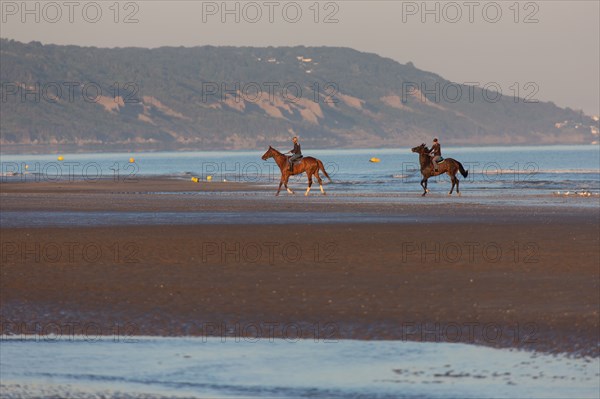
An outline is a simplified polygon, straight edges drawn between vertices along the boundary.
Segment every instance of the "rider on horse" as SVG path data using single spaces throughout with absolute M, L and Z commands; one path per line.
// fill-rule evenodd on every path
M 293 149 L 287 152 L 286 154 L 291 153 L 292 155 L 289 159 L 288 161 L 289 165 L 289 171 L 292 172 L 293 170 L 293 165 L 294 161 L 303 157 L 301 151 L 301 147 L 299 143 L 298 144 L 298 139 L 297 137 L 293 137 L 292 141 L 293 141 L 294 145 Z
M 433 139 L 433 143 L 429 154 L 432 159 L 432 163 L 436 173 L 437 171 L 438 173 L 438 162 L 442 160 L 443 160 L 441 152 L 441 146 L 438 141 L 437 137 Z

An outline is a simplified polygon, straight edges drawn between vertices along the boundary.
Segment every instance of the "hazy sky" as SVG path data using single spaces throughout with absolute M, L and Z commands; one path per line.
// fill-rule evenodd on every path
M 442 1 L 438 2 L 404 1 L 239 1 L 119 1 L 14 1 L 1 0 L 1 37 L 27 42 L 34 40 L 49 43 L 107 47 L 144 47 L 218 45 L 249 46 L 344 46 L 389 57 L 403 63 L 411 61 L 419 68 L 437 73 L 454 82 L 497 83 L 504 94 L 512 95 L 519 89 L 519 95 L 584 110 L 588 114 L 600 114 L 600 1 Z

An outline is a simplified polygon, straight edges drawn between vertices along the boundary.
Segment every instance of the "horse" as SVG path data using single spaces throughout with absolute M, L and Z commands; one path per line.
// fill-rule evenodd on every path
M 289 188 L 287 184 L 290 176 L 301 174 L 306 172 L 308 179 L 308 187 L 304 196 L 308 196 L 311 189 L 313 176 L 317 179 L 321 191 L 324 196 L 326 194 L 322 186 L 323 182 L 319 174 L 321 170 L 331 183 L 331 179 L 327 173 L 321 161 L 312 157 L 302 157 L 299 162 L 294 163 L 291 172 L 289 169 L 288 157 L 270 146 L 269 148 L 261 158 L 266 161 L 269 158 L 273 157 L 281 172 L 281 177 L 276 196 L 278 196 L 280 192 L 282 184 L 284 185 L 289 194 L 295 194 L 294 191 Z
M 444 173 L 448 174 L 451 178 L 452 186 L 448 195 L 451 195 L 456 185 L 456 191 L 459 196 L 461 195 L 459 189 L 459 179 L 455 176 L 459 170 L 460 172 L 465 179 L 468 175 L 468 171 L 464 169 L 463 165 L 458 161 L 451 158 L 445 158 L 443 162 L 438 164 L 438 171 L 436 172 L 433 167 L 431 158 L 429 154 L 430 150 L 424 143 L 419 146 L 412 148 L 411 151 L 419 154 L 420 170 L 423 177 L 420 183 L 424 190 L 422 196 L 425 196 L 429 191 L 427 188 L 427 182 L 430 177 L 440 175 Z

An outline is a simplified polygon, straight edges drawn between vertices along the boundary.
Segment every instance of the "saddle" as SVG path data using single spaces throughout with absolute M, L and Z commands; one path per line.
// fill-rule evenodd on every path
M 303 158 L 302 154 L 300 157 L 294 160 L 293 164 L 295 165 L 301 162 Z M 291 156 L 287 156 L 287 159 L 289 165 L 289 159 L 290 161 Z

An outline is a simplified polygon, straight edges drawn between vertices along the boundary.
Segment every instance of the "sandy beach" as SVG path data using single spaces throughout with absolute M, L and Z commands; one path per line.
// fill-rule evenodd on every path
M 181 336 L 259 336 L 320 338 L 458 342 L 599 357 L 599 228 L 597 207 L 569 207 L 560 202 L 541 207 L 511 202 L 505 206 L 437 195 L 423 200 L 418 195 L 387 199 L 340 197 L 317 194 L 273 197 L 274 188 L 235 183 L 194 184 L 188 181 L 147 178 L 130 185 L 117 182 L 1 183 L 0 203 L 3 215 L 0 292 L 2 334 L 101 334 Z M 136 215 L 151 215 L 156 219 L 136 219 Z

